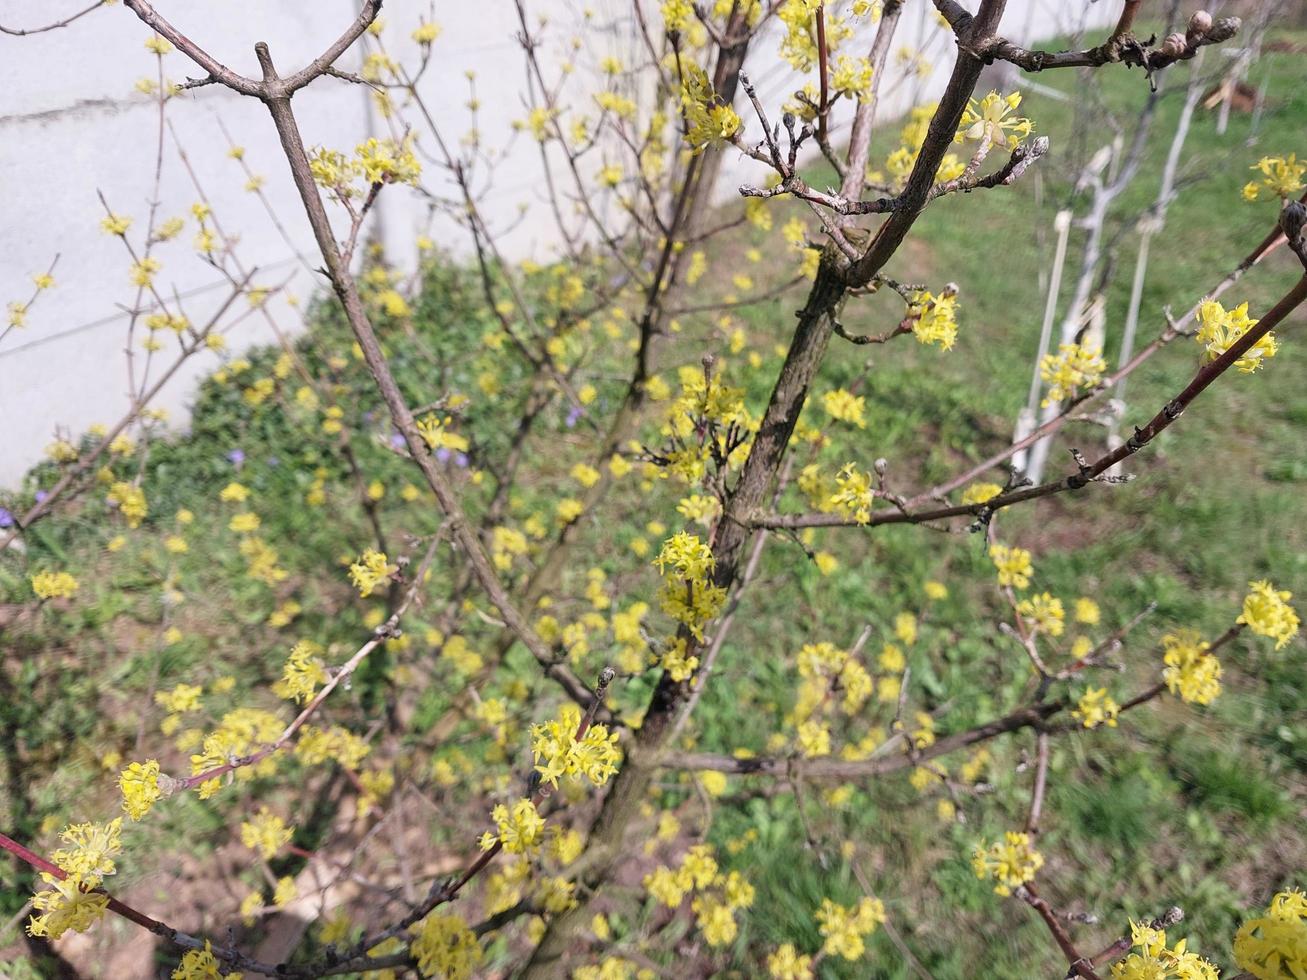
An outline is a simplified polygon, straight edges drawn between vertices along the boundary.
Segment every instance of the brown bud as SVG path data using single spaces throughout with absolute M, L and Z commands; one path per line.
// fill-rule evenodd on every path
M 1288 241 L 1292 244 L 1301 240 L 1307 220 L 1307 206 L 1298 201 L 1293 201 L 1286 204 L 1279 215 L 1279 223 Z
M 1179 33 L 1168 34 L 1159 49 L 1159 53 L 1168 58 L 1173 59 L 1179 58 L 1183 55 L 1187 48 L 1187 42 L 1185 36 Z
M 1241 26 L 1241 19 L 1237 17 L 1226 17 L 1216 21 L 1206 40 L 1210 43 L 1221 43 L 1231 38 L 1237 34 Z
M 1213 25 L 1213 19 L 1208 11 L 1200 10 L 1191 15 L 1187 28 L 1188 39 L 1195 40 L 1206 35 Z

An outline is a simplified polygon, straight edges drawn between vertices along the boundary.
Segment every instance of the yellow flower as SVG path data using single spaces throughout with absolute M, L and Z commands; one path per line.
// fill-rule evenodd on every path
M 42 600 L 65 597 L 70 597 L 78 591 L 79 585 L 76 579 L 68 572 L 41 572 L 31 576 L 30 580 L 34 593 Z
M 1165 932 L 1134 920 L 1130 922 L 1133 953 L 1112 966 L 1112 980 L 1165 980 L 1172 977 L 1182 980 L 1218 980 L 1219 972 L 1212 964 L 1186 949 L 1187 940 L 1179 940 L 1172 948 L 1168 948 Z
M 131 763 L 120 773 L 119 784 L 123 799 L 123 808 L 132 820 L 140 820 L 163 794 L 159 784 L 160 768 L 158 760 L 149 760 L 144 763 Z
M 850 961 L 859 959 L 865 951 L 864 937 L 872 932 L 886 920 L 883 903 L 877 899 L 865 896 L 854 908 L 838 905 L 828 898 L 823 900 L 815 915 L 821 935 L 825 938 L 822 950 L 826 955 L 839 956 Z
M 1033 572 L 1029 551 L 1019 548 L 996 544 L 989 549 L 989 555 L 997 570 L 999 586 L 1011 586 L 1017 589 L 1025 589 L 1029 584 L 1029 579 Z
M 1021 93 L 1014 92 L 1006 96 L 1001 96 L 995 91 L 991 91 L 978 102 L 971 98 L 961 121 L 956 140 L 988 141 L 991 145 L 1002 148 L 1016 145 L 1033 131 L 1033 125 L 1029 119 L 1008 115 L 1018 108 L 1022 100 Z
M 421 172 L 421 165 L 408 143 L 398 143 L 392 139 L 370 138 L 357 146 L 355 164 L 358 171 L 369 184 L 396 183 L 416 184 Z
M 397 566 L 389 564 L 386 554 L 370 548 L 365 550 L 358 560 L 349 567 L 350 580 L 359 590 L 361 597 L 367 597 L 398 570 Z
M 865 407 L 865 398 L 854 395 L 846 389 L 841 388 L 824 393 L 822 399 L 824 409 L 831 418 L 851 423 L 865 429 L 865 421 L 863 415 Z
M 103 893 L 90 890 L 100 885 L 100 878 L 94 875 L 71 874 L 62 880 L 47 872 L 42 872 L 41 878 L 47 886 L 34 895 L 31 902 L 33 910 L 38 914 L 29 919 L 27 930 L 30 935 L 55 940 L 69 930 L 81 932 L 86 930 L 103 915 L 108 905 L 109 897 Z
M 458 915 L 443 915 L 432 912 L 414 928 L 416 935 L 410 946 L 411 953 L 416 958 L 418 969 L 424 977 L 444 977 L 450 980 L 467 980 L 481 963 L 483 954 L 477 938 Z
M 1197 317 L 1199 328 L 1195 336 L 1196 341 L 1204 347 L 1204 362 L 1215 361 L 1260 321 L 1248 318 L 1246 302 L 1227 312 L 1216 300 L 1207 300 L 1200 305 Z M 1252 373 L 1277 354 L 1279 346 L 1272 330 L 1262 336 L 1233 363 L 1241 373 Z
M 329 678 L 320 656 L 322 648 L 311 641 L 305 640 L 297 643 L 293 646 L 284 665 L 281 679 L 274 687 L 275 693 L 280 697 L 293 700 L 297 703 L 304 703 L 312 697 L 318 684 L 325 684 Z
M 434 22 L 423 22 L 419 27 L 412 32 L 411 36 L 414 41 L 422 45 L 430 45 L 436 40 L 441 32 L 441 26 Z
M 101 825 L 89 823 L 68 825 L 60 834 L 61 839 L 70 846 L 56 850 L 51 856 L 52 861 L 71 875 L 82 875 L 84 880 L 99 879 L 115 873 L 116 869 L 113 858 L 122 852 L 121 835 L 122 817 Z
M 531 799 L 520 799 L 510 808 L 503 804 L 495 805 L 491 817 L 496 825 L 498 834 L 494 835 L 487 832 L 480 840 L 482 850 L 489 850 L 498 840 L 506 852 L 519 854 L 528 853 L 538 847 L 541 842 L 545 821 L 539 814 Z
M 137 487 L 129 483 L 120 481 L 112 485 L 106 499 L 110 503 L 116 505 L 130 528 L 138 527 L 148 513 L 148 506 L 144 493 Z
M 616 746 L 617 736 L 600 723 L 592 724 L 579 739 L 575 736 L 581 720 L 581 711 L 574 703 L 562 706 L 559 719 L 531 727 L 532 749 L 536 771 L 541 773 L 544 782 L 557 788 L 559 776 L 567 775 L 577 779 L 582 777 L 601 787 L 617 770 L 616 763 L 620 755 Z
M 836 474 L 836 490 L 829 497 L 826 503 L 829 508 L 861 524 L 867 523 L 870 519 L 874 495 L 870 474 L 858 471 L 854 463 L 848 463 Z
M 182 960 L 171 975 L 172 980 L 230 980 L 240 980 L 242 974 L 234 973 L 225 973 L 220 969 L 219 962 L 213 953 L 211 941 L 206 940 L 204 950 L 190 950 L 184 954 Z
M 200 699 L 203 689 L 200 685 L 190 685 L 182 683 L 175 686 L 170 692 L 156 692 L 154 698 L 156 703 L 163 707 L 167 712 L 179 714 L 197 710 L 201 707 Z
M 1257 635 L 1272 637 L 1276 640 L 1276 650 L 1282 649 L 1297 633 L 1300 623 L 1298 615 L 1287 601 L 1293 596 L 1289 591 L 1277 590 L 1267 579 L 1249 583 L 1250 591 L 1244 600 L 1242 612 L 1236 622 L 1244 624 Z
M 797 731 L 797 741 L 804 756 L 810 758 L 825 756 L 831 754 L 831 741 L 829 728 L 825 723 L 815 720 L 809 720 L 799 725 Z
M 677 638 L 668 645 L 662 656 L 661 663 L 663 669 L 667 671 L 672 680 L 679 682 L 687 680 L 691 677 L 701 662 L 697 656 L 687 656 L 687 641 L 683 638 Z
M 965 505 L 971 505 L 983 503 L 997 496 L 1002 493 L 1002 487 L 992 483 L 980 482 L 972 484 L 965 489 L 961 496 L 961 503 Z
M 695 913 L 698 927 L 710 947 L 724 946 L 735 940 L 738 930 L 732 910 L 727 906 L 707 896 L 699 896 L 692 901 L 692 908 Z
M 1277 893 L 1264 915 L 1252 918 L 1242 924 L 1236 933 L 1233 949 L 1237 966 L 1260 980 L 1278 980 L 1282 978 L 1307 976 L 1307 897 L 1299 890 Z
M 272 859 L 282 847 L 290 841 L 294 831 L 286 825 L 283 819 L 263 807 L 254 817 L 247 821 L 242 822 L 240 832 L 242 843 L 266 860 Z
M 1260 172 L 1263 176 L 1261 183 L 1251 182 L 1245 186 L 1243 193 L 1245 200 L 1255 200 L 1258 196 L 1262 185 L 1280 198 L 1288 198 L 1297 196 L 1303 188 L 1303 178 L 1307 171 L 1307 161 L 1298 161 L 1295 153 L 1287 156 L 1263 157 L 1249 169 Z
M 1109 727 L 1116 727 L 1120 706 L 1108 694 L 1106 687 L 1087 689 L 1079 699 L 1077 707 L 1071 714 L 1088 730 L 1105 724 Z
M 259 516 L 252 512 L 242 512 L 233 516 L 230 520 L 228 526 L 231 532 L 245 534 L 257 531 L 261 523 Z
M 782 945 L 767 958 L 768 975 L 774 980 L 812 980 L 814 975 L 812 967 L 813 956 L 799 954 L 794 945 L 788 943 Z
M 101 221 L 101 227 L 104 232 L 111 235 L 124 236 L 126 232 L 132 223 L 133 219 L 129 217 L 110 214 Z
M 1101 355 L 1101 347 L 1072 343 L 1059 345 L 1058 354 L 1046 354 L 1040 363 L 1040 378 L 1049 386 L 1049 390 L 1041 405 L 1046 406 L 1060 402 L 1072 397 L 1080 391 L 1092 389 L 1098 385 L 1107 366 Z
M 1220 689 L 1221 666 L 1219 660 L 1209 652 L 1209 644 L 1201 640 L 1197 632 L 1189 629 L 1183 629 L 1174 634 L 1168 634 L 1162 637 L 1165 668 L 1163 672 L 1163 679 L 1168 689 L 1185 701 L 1202 705 L 1208 704 L 1218 696 Z
M 914 318 L 912 329 L 914 335 L 921 344 L 938 346 L 944 351 L 952 350 L 957 336 L 957 325 L 956 320 L 957 304 L 956 291 L 949 287 L 943 294 L 935 295 L 927 291 L 914 293 L 908 313 Z
M 1075 620 L 1080 623 L 1088 625 L 1096 625 L 1100 622 L 1101 612 L 1097 603 L 1092 599 L 1085 597 L 1075 599 L 1074 614 Z
M 296 898 L 298 894 L 298 889 L 293 876 L 283 876 L 277 880 L 272 899 L 274 905 L 280 909 Z
M 973 869 L 980 880 L 994 879 L 996 883 L 994 893 L 1004 896 L 1010 895 L 1013 889 L 1031 880 L 1044 862 L 1043 856 L 1032 847 L 1029 835 L 1025 833 L 1007 832 L 1002 840 L 989 845 L 979 844 L 975 849 L 972 860 Z
M 695 154 L 700 153 L 705 147 L 726 142 L 740 129 L 740 119 L 731 107 L 720 102 L 704 70 L 693 63 L 683 65 L 681 96 L 682 107 L 689 127 L 685 139 Z
M 1063 635 L 1065 614 L 1061 600 L 1045 592 L 1020 601 L 1017 608 L 1018 613 L 1028 621 L 1032 628 L 1044 632 L 1053 637 Z

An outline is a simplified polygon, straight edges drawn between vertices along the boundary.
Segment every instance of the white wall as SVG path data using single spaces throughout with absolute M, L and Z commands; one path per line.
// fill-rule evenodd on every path
M 14 485 L 59 429 L 77 435 L 94 422 L 114 422 L 126 409 L 125 313 L 134 296 L 122 243 L 100 232 L 99 189 L 116 212 L 135 215 L 134 233 L 144 227 L 153 181 L 159 124 L 156 102 L 132 89 L 137 79 L 155 72 L 154 57 L 142 46 L 149 32 L 120 4 L 100 10 L 63 30 L 21 38 L 0 35 L 0 184 L 5 210 L 0 233 L 0 308 L 31 293 L 30 278 L 59 254 L 56 288 L 42 295 L 26 326 L 0 344 L 0 486 Z M 300 215 L 265 108 L 211 85 L 169 103 L 167 115 L 225 229 L 240 234 L 240 257 L 261 269 L 258 280 L 306 298 L 318 286 L 311 237 Z M 519 27 L 512 0 L 457 4 L 435 2 L 435 19 L 445 28 L 422 88 L 446 136 L 456 141 L 470 125 L 464 69 L 475 67 L 484 144 L 510 148 L 495 170 L 490 221 L 507 228 L 525 204 L 526 216 L 504 240 L 510 256 L 541 255 L 554 244 L 554 226 L 543 194 L 538 146 L 527 137 L 513 138 L 510 121 L 524 116 L 524 63 L 514 36 Z M 352 0 L 155 0 L 161 12 L 230 67 L 257 77 L 253 43 L 265 39 L 283 72 L 318 54 L 357 12 Z M 308 143 L 349 148 L 378 127 L 363 89 L 324 78 L 296 97 L 295 108 Z M 929 78 L 888 78 L 883 119 L 939 92 L 954 51 L 926 0 L 909 0 L 899 37 L 902 45 L 925 48 L 936 69 Z M 158 254 L 165 264 L 158 280 L 181 295 L 189 319 L 200 323 L 224 291 L 220 278 L 192 252 L 193 222 Z M 390 189 L 377 218 L 394 260 L 410 262 L 414 237 L 431 232 L 442 247 L 466 253 L 466 239 L 451 222 L 431 224 L 426 208 L 406 192 Z M 1023 41 L 1088 22 L 1095 27 L 1115 19 L 1118 4 L 1010 0 L 1003 31 Z M 628 0 L 595 0 L 578 60 L 578 80 L 606 53 L 633 51 Z M 168 131 L 165 141 L 159 215 L 187 214 L 197 195 Z M 0 24 L 20 28 L 54 20 L 85 7 L 87 0 L 0 0 Z M 386 43 L 400 56 L 411 50 L 408 34 L 433 5 L 425 0 L 388 0 Z M 551 62 L 577 29 L 575 8 L 564 0 L 532 0 L 531 11 L 547 10 L 554 21 L 542 33 Z M 214 355 L 196 357 L 157 400 L 181 423 L 197 377 L 214 368 Z M 767 45 L 759 46 L 752 70 L 764 101 L 775 107 L 792 84 Z M 239 165 L 227 157 L 220 119 L 266 184 L 286 237 L 245 184 Z M 230 338 L 235 349 L 273 340 L 273 326 L 259 315 L 244 320 Z M 743 159 L 724 166 L 721 193 L 758 176 Z M 299 314 L 278 299 L 268 309 L 279 329 L 294 333 Z M 165 57 L 165 69 L 175 81 L 198 73 L 179 52 Z M 428 168 L 428 184 L 441 190 L 442 176 Z M 344 67 L 358 65 L 352 51 Z

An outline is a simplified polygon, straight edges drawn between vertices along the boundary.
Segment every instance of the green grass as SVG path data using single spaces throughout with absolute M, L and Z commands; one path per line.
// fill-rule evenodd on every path
M 337 663 L 356 647 L 378 602 L 359 601 L 338 561 L 373 543 L 343 457 L 314 414 L 296 408 L 292 377 L 269 406 L 248 405 L 240 378 L 205 383 L 187 436 L 153 441 L 144 472 L 151 518 L 117 553 L 103 548 L 122 529 L 94 492 L 29 536 L 31 566 L 75 568 L 84 592 L 11 632 L 0 677 L 4 827 L 45 847 L 61 821 L 106 815 L 116 804 L 100 757 L 162 744 L 151 694 L 181 681 L 211 685 L 230 674 L 234 688 L 207 696 L 203 728 L 237 705 L 275 705 L 267 691 L 295 638 L 314 637 Z M 1060 909 L 1097 914 L 1102 925 L 1075 927 L 1086 950 L 1108 944 L 1128 917 L 1184 905 L 1190 944 L 1228 966 L 1230 938 L 1241 916 L 1307 865 L 1307 848 L 1298 825 L 1307 752 L 1300 641 L 1276 654 L 1266 641 L 1241 638 L 1223 651 L 1225 694 L 1208 710 L 1166 701 L 1111 729 L 1056 739 L 1043 833 L 1043 894 Z M 1306 358 L 1299 315 L 1265 371 L 1225 378 L 1127 467 L 1136 479 L 1014 509 L 996 518 L 999 537 L 1035 552 L 1036 589 L 1098 599 L 1105 614 L 1097 639 L 1153 602 L 1158 606 L 1120 653 L 1123 675 L 1098 675 L 1121 699 L 1157 677 L 1160 634 L 1186 624 L 1213 636 L 1232 621 L 1248 580 L 1271 575 L 1279 586 L 1307 595 L 1307 458 L 1300 435 L 1307 416 Z M 746 873 L 758 898 L 728 956 L 683 961 L 752 976 L 775 944 L 821 945 L 811 913 L 825 897 L 850 904 L 862 895 L 854 863 L 884 901 L 901 940 L 936 978 L 1055 975 L 1062 967 L 1042 923 L 1018 902 L 1000 900 L 969 868 L 973 843 L 1022 824 L 1028 803 L 1033 739 L 1028 733 L 992 745 L 985 792 L 961 796 L 965 824 L 937 818 L 938 788 L 923 795 L 901 774 L 864 784 L 833 805 L 822 786 L 771 796 L 762 780 L 735 780 L 710 814 L 688 780 L 666 780 L 662 805 L 677 808 L 685 831 L 706 829 L 725 865 Z M 919 615 L 909 707 L 940 713 L 940 735 L 992 718 L 1030 697 L 1030 675 L 1019 650 L 995 628 L 1004 613 L 980 535 L 891 527 L 816 532 L 806 546 L 838 554 L 841 567 L 824 577 L 792 541 L 774 539 L 690 729 L 697 749 L 764 752 L 794 703 L 796 651 L 816 639 L 849 646 L 868 623 L 873 661 L 900 611 Z M 1035 231 L 1067 200 L 1065 105 L 1033 96 L 1022 106 L 1054 144 L 1050 158 L 1015 187 L 941 199 L 926 212 L 891 276 L 962 287 L 959 346 L 949 355 L 904 338 L 882 349 L 835 344 L 816 391 L 850 385 L 867 398 L 866 429 L 832 426 L 829 447 L 795 447 L 796 465 L 886 459 L 896 489 L 927 487 L 1005 445 L 1026 393 L 1043 302 L 1032 272 L 1049 258 Z M 1206 112 L 1195 118 L 1188 154 L 1202 179 L 1175 201 L 1149 267 L 1140 337 L 1160 331 L 1165 307 L 1184 311 L 1260 239 L 1274 219 L 1274 205 L 1241 203 L 1238 191 L 1259 154 L 1297 151 L 1307 104 L 1296 55 L 1268 54 L 1252 75 L 1270 93 L 1257 147 L 1245 147 L 1249 121 L 1236 115 L 1224 137 Z M 440 618 L 438 601 L 407 623 L 408 644 L 390 644 L 331 704 L 331 719 L 364 729 L 402 701 L 409 721 L 383 753 L 440 800 L 446 818 L 424 824 L 438 848 L 458 853 L 487 803 L 479 791 L 431 789 L 425 759 L 434 754 L 500 770 L 501 751 L 471 719 L 442 729 L 465 679 L 431 652 L 423 633 Z M 496 370 L 507 394 L 466 416 L 476 466 L 503 459 L 526 375 L 517 358 L 482 346 L 491 318 L 467 269 L 428 268 L 411 329 L 382 323 L 391 362 L 412 404 L 453 389 L 475 394 L 482 373 Z M 309 371 L 336 384 L 362 472 L 387 486 L 379 511 L 396 554 L 440 524 L 431 507 L 401 501 L 410 466 L 384 446 L 389 431 L 337 314 L 324 305 L 299 348 Z M 580 616 L 587 569 L 604 569 L 623 607 L 654 596 L 655 576 L 627 547 L 651 519 L 676 527 L 679 486 L 642 487 L 632 476 L 585 528 L 575 562 L 555 590 L 569 616 Z M 767 397 L 798 295 L 736 313 L 764 363 L 755 371 L 726 353 L 722 331 L 691 316 L 662 353 L 666 369 L 715 349 L 756 412 Z M 238 819 L 188 797 L 133 830 L 123 882 L 147 888 L 147 875 L 179 850 L 216 851 Z M 510 516 L 550 515 L 573 462 L 586 458 L 593 434 L 557 404 L 544 414 Z M 245 483 L 288 578 L 275 586 L 250 580 L 217 490 L 234 478 Z M 520 648 L 479 694 L 515 698 L 506 751 L 516 760 L 527 723 L 545 718 L 554 697 Z M 1180 339 L 1132 377 L 1127 425 L 1146 420 L 1194 371 L 1197 349 Z M 1114 223 L 1149 205 L 1182 97 L 1178 85 L 1162 100 L 1142 175 L 1116 205 Z M 595 347 L 581 374 L 595 379 L 600 415 L 620 396 L 625 349 L 599 343 L 597 330 L 572 342 Z M 1288 256 L 1275 255 L 1228 295 L 1261 312 L 1300 274 Z M 913 976 L 883 929 L 861 963 L 822 962 L 824 977 Z M 1113 254 L 1117 275 L 1107 293 L 1110 362 L 1124 314 L 1137 237 L 1125 234 Z M 1103 99 L 1129 118 L 1147 92 L 1138 72 L 1103 71 Z M 850 302 L 849 329 L 881 332 L 899 319 L 893 295 Z M 715 252 L 703 289 L 722 290 L 722 270 L 769 236 L 750 229 Z M 1054 473 L 1068 462 L 1067 447 L 1101 451 L 1102 428 L 1072 425 L 1050 459 Z M 171 557 L 159 546 L 180 507 L 194 511 L 189 553 Z M 844 734 L 850 742 L 887 725 L 895 705 L 874 703 Z M 647 927 L 650 911 L 630 902 L 612 907 L 617 935 Z M 0 563 L 0 596 L 26 599 L 22 562 Z M 617 706 L 635 711 L 651 690 L 648 676 L 618 684 Z M 269 626 L 268 616 L 290 597 L 304 608 L 288 627 Z M 479 619 L 466 628 L 475 649 L 489 651 L 497 631 Z M 273 374 L 279 351 L 257 351 L 244 378 Z M 577 668 L 588 677 L 614 654 L 599 640 Z M 450 594 L 458 566 L 440 561 L 431 594 Z M 330 498 L 322 510 L 302 502 L 320 470 Z M 486 489 L 460 477 L 475 518 L 486 504 Z M 18 910 L 28 881 L 0 898 L 0 919 Z M 632 854 L 628 894 L 656 859 Z M 924 580 L 947 582 L 949 598 L 927 604 Z M 48 466 L 32 473 L 17 505 L 52 476 Z M 320 812 L 297 842 L 312 847 L 324 830 Z M 769 253 L 754 280 L 788 274 Z M 296 799 L 261 777 L 245 789 Z M 258 874 L 232 873 L 234 902 Z M 1048 74 L 1039 81 L 1072 90 L 1075 76 Z M 187 600 L 174 608 L 161 598 L 175 582 Z M 805 507 L 792 490 L 782 507 Z

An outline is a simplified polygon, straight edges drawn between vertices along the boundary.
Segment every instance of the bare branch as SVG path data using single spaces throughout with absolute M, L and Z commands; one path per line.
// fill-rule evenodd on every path
M 105 5 L 110 0 L 96 0 L 91 5 L 63 19 L 40 27 L 24 29 L 12 28 L 0 25 L 0 33 L 16 36 L 29 36 L 63 28 Z

